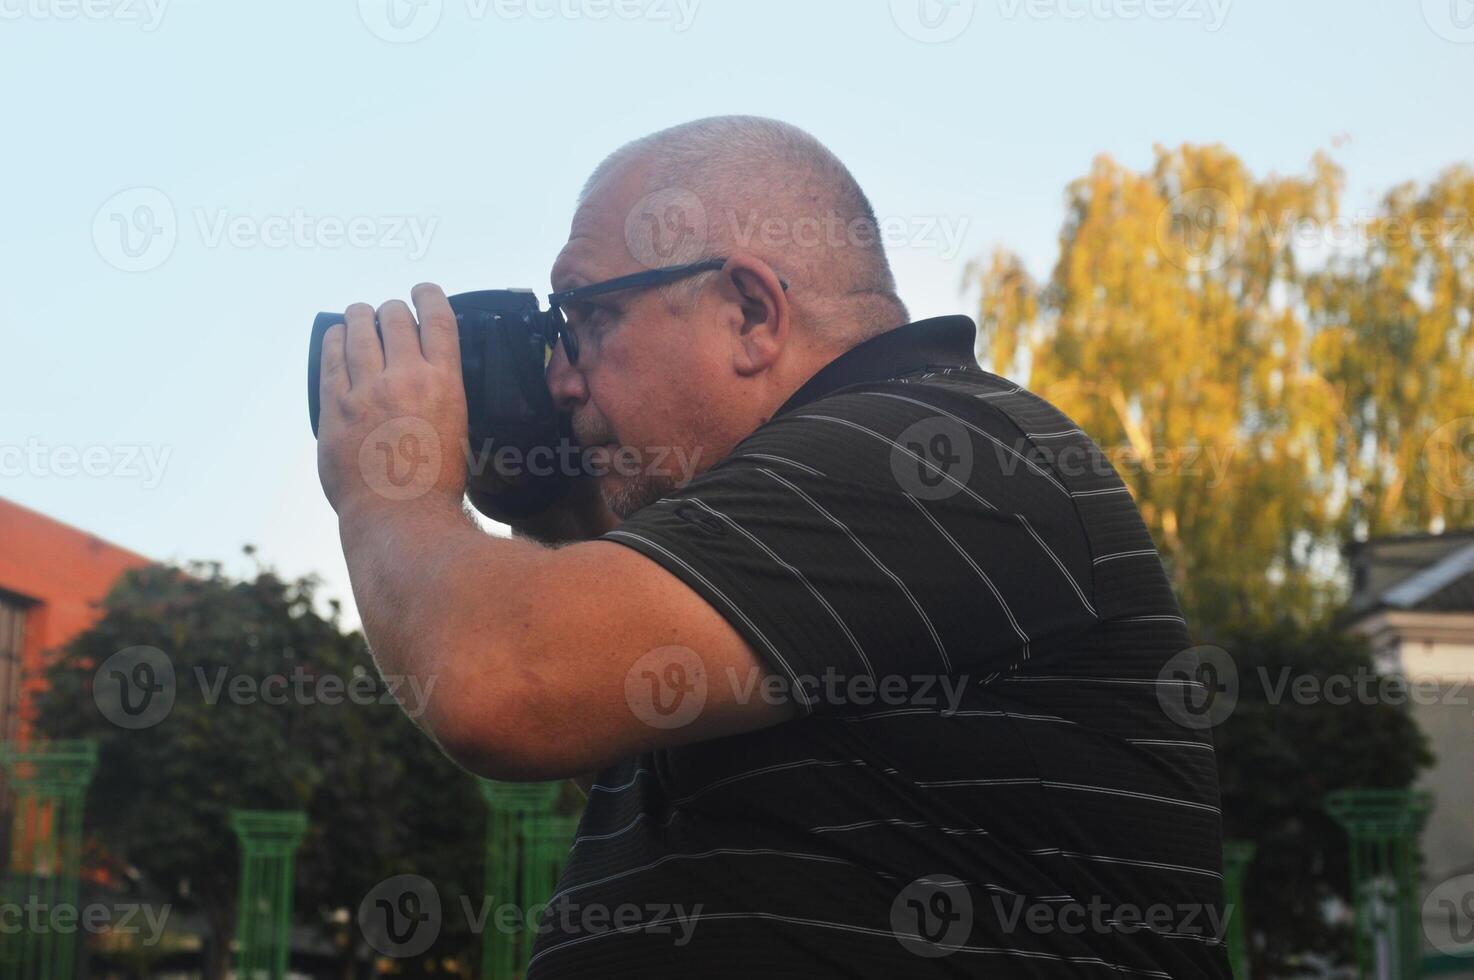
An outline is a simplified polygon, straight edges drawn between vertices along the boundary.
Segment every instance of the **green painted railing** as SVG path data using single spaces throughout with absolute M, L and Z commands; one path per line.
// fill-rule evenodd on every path
M 496 915 L 489 916 L 482 937 L 481 980 L 514 980 L 523 974 L 535 937 L 533 918 L 553 894 L 577 824 L 577 818 L 554 815 L 553 809 L 561 790 L 561 783 L 512 784 L 481 780 L 480 787 L 488 808 L 485 878 L 485 893 L 493 909 L 511 903 L 515 908 L 520 927 L 511 932 L 503 930 Z
M 1229 840 L 1223 843 L 1223 865 L 1225 914 L 1229 915 L 1226 939 L 1233 975 L 1238 980 L 1247 980 L 1249 975 L 1246 944 L 1247 928 L 1243 898 L 1244 884 L 1256 850 L 1256 844 L 1246 841 Z
M 284 980 L 287 971 L 290 946 L 294 854 L 307 828 L 307 818 L 303 812 L 235 810 L 230 815 L 231 825 L 241 844 L 241 863 L 237 915 L 237 980 Z
M 1431 793 L 1417 791 L 1360 789 L 1339 791 L 1327 797 L 1327 812 L 1346 829 L 1350 844 L 1350 879 L 1356 914 L 1356 956 L 1362 980 L 1415 980 L 1420 974 L 1422 958 L 1419 903 L 1417 897 L 1421 861 L 1417 840 L 1432 805 Z
M 14 799 L 10 869 L 0 880 L 0 902 L 42 910 L 40 915 L 28 915 L 25 926 L 17 931 L 0 930 L 0 978 L 7 980 L 75 980 L 80 930 L 47 927 L 59 921 L 75 922 L 80 914 L 78 885 L 82 815 L 86 790 L 96 766 L 97 748 L 92 741 L 41 741 L 22 746 L 0 746 L 0 762 L 8 774 Z

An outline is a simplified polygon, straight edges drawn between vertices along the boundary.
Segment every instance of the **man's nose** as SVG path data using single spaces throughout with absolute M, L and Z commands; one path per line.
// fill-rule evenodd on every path
M 588 388 L 583 373 L 569 362 L 562 344 L 560 343 L 554 346 L 546 371 L 546 381 L 552 398 L 557 408 L 562 411 L 569 411 L 588 400 Z

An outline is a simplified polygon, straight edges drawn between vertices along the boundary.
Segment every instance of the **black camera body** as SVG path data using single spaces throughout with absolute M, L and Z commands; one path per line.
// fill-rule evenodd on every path
M 467 292 L 447 297 L 456 317 L 469 426 L 469 464 L 472 488 L 495 500 L 496 518 L 509 519 L 534 516 L 567 493 L 575 476 L 557 467 L 527 466 L 529 458 L 565 459 L 576 451 L 568 415 L 558 412 L 545 383 L 546 364 L 559 326 L 554 312 L 542 311 L 532 290 L 508 289 Z M 320 380 L 323 336 L 333 324 L 345 322 L 342 314 L 318 313 L 312 327 L 308 365 L 308 403 L 313 435 L 317 436 L 320 410 Z

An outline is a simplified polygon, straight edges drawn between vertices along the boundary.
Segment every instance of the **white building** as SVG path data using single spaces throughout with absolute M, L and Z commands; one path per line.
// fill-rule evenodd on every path
M 1434 794 L 1436 804 L 1421 838 L 1424 863 L 1424 930 L 1428 953 L 1434 957 L 1452 944 L 1474 958 L 1474 531 L 1454 533 L 1379 539 L 1355 545 L 1349 551 L 1354 577 L 1350 627 L 1370 638 L 1382 671 L 1402 675 L 1410 684 L 1413 717 L 1429 738 L 1436 760 L 1419 784 Z M 1428 961 L 1429 975 L 1474 977 L 1474 961 L 1444 957 Z

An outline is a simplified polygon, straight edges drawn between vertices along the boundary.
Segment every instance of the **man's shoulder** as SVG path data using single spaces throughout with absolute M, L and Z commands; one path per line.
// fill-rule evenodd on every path
M 841 388 L 783 413 L 756 430 L 733 451 L 732 460 L 771 459 L 801 463 L 824 476 L 839 479 L 879 480 L 884 484 L 899 479 L 900 489 L 910 490 L 916 482 L 905 475 L 918 470 L 923 487 L 942 477 L 935 469 L 958 474 L 962 482 L 987 481 L 1018 475 L 1026 482 L 1042 480 L 1070 494 L 1123 487 L 1107 457 L 1083 429 L 1051 403 L 1016 382 L 972 366 L 936 366 L 891 379 L 868 381 Z

